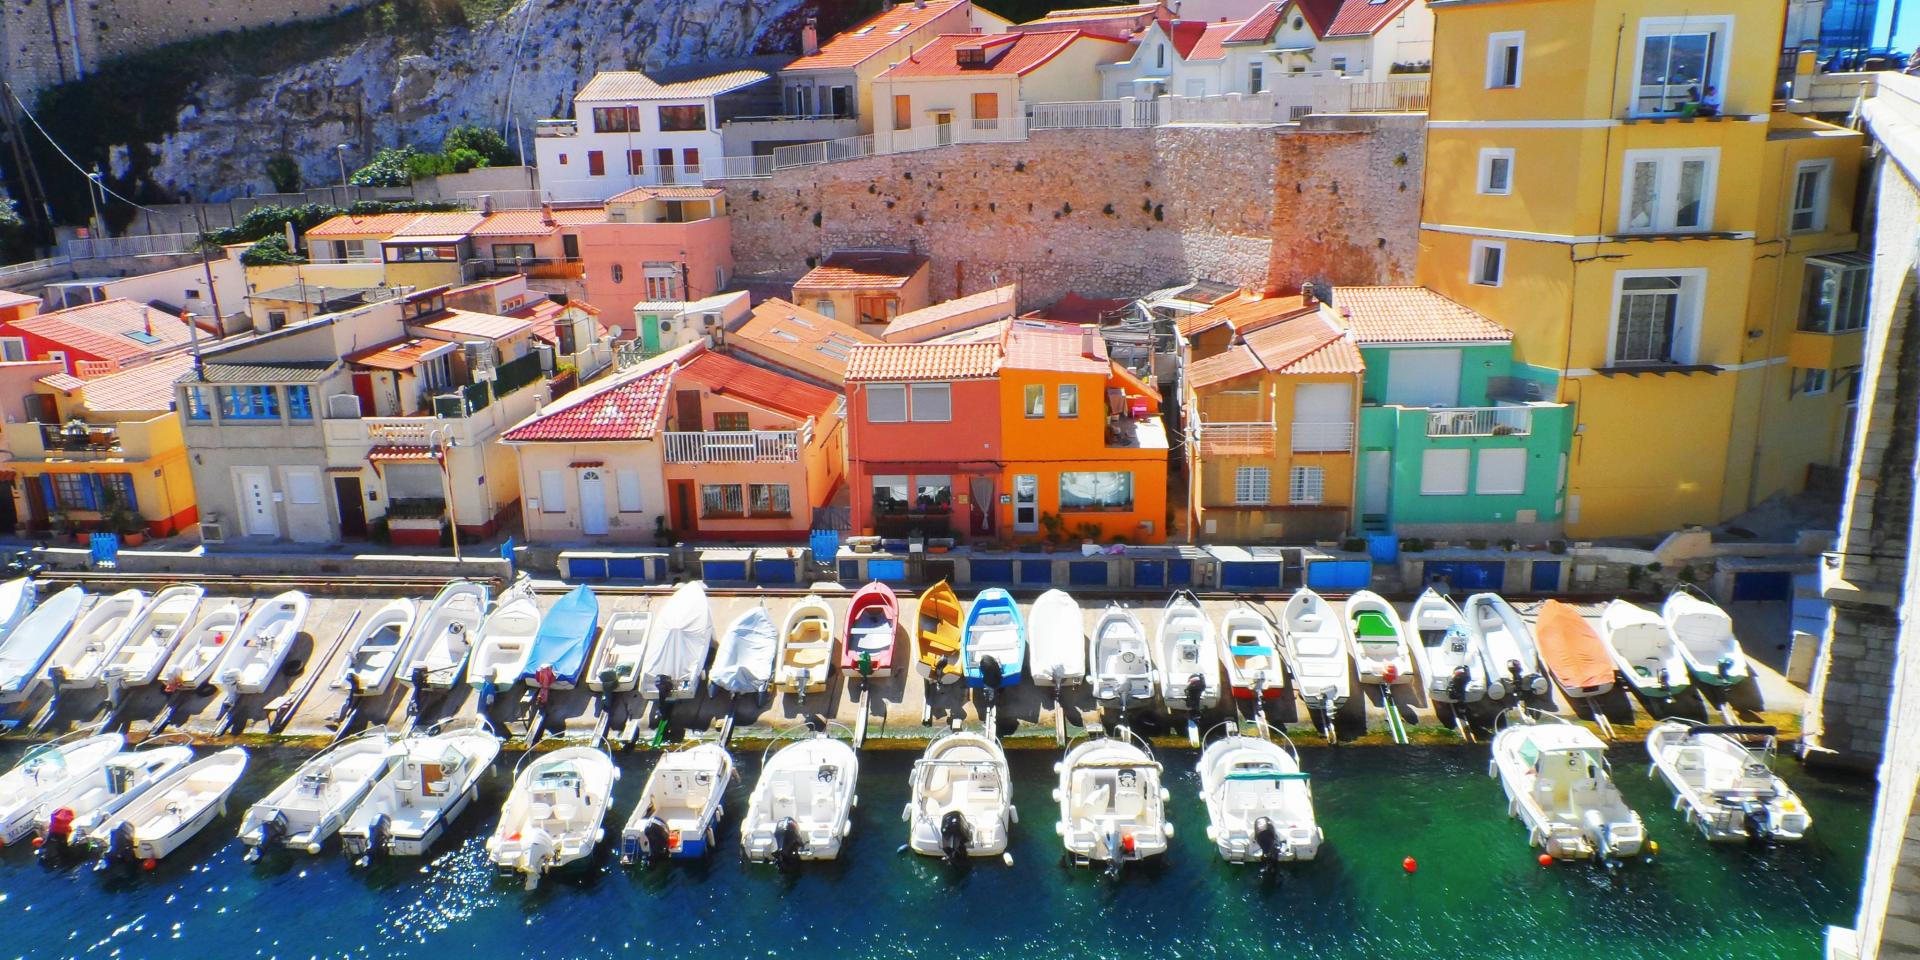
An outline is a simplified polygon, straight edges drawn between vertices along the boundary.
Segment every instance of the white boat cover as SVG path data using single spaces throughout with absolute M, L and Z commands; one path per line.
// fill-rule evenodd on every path
M 762 607 L 755 606 L 735 619 L 722 638 L 709 675 L 710 682 L 734 694 L 754 693 L 764 690 L 770 682 L 777 642 L 776 628 L 768 612 Z
M 703 581 L 692 581 L 681 586 L 675 591 L 654 619 L 641 670 L 642 683 L 648 683 L 650 678 L 663 675 L 676 679 L 689 676 L 705 664 L 713 643 L 713 624 L 706 590 Z

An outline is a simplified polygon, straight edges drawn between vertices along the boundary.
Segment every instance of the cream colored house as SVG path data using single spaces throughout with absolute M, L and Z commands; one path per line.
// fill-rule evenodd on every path
M 873 101 L 886 114 L 874 123 L 875 149 L 882 152 L 971 140 L 1000 140 L 1019 134 L 1027 103 L 1095 100 L 1101 98 L 1098 66 L 1127 58 L 1134 47 L 1130 42 L 1072 30 L 1010 33 L 992 36 L 952 35 L 938 37 L 874 79 Z

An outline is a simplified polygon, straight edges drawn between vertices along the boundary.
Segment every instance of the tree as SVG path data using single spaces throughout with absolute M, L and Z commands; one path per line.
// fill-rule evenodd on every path
M 266 174 L 271 182 L 276 193 L 296 193 L 302 189 L 302 177 L 298 166 L 292 157 L 282 154 L 269 159 L 266 164 Z
M 241 263 L 246 266 L 288 265 L 306 263 L 306 258 L 289 251 L 284 235 L 274 234 L 263 238 L 241 254 Z
M 394 148 L 384 148 L 378 151 L 366 165 L 353 172 L 348 181 L 353 185 L 371 187 L 398 187 L 410 184 L 409 163 L 416 153 L 410 145 Z
M 500 134 L 489 128 L 467 124 L 453 127 L 446 134 L 442 143 L 442 152 L 451 156 L 468 149 L 479 156 L 480 161 L 465 169 L 481 166 L 513 166 L 517 161 L 510 147 Z

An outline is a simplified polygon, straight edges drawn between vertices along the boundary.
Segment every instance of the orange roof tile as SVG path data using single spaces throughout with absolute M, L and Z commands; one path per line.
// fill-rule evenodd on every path
M 410 370 L 425 360 L 443 353 L 448 353 L 457 348 L 457 344 L 450 341 L 418 338 L 404 338 L 346 355 L 343 359 L 361 366 L 394 371 Z
M 1224 43 L 1231 44 L 1261 42 L 1271 36 L 1279 21 L 1280 10 L 1284 4 L 1283 0 L 1276 0 L 1267 4 L 1247 19 L 1239 22 L 1238 26 L 1224 38 Z
M 419 214 L 416 219 L 393 234 L 393 238 L 416 237 L 464 236 L 470 234 L 486 217 L 476 211 L 449 211 Z
M 976 311 L 992 311 L 992 315 L 982 318 L 981 323 L 1011 316 L 1015 309 L 1017 283 L 1002 286 L 897 315 L 882 331 L 881 339 L 896 340 L 915 330 Z
M 474 237 L 503 236 L 550 235 L 562 225 L 573 225 L 604 222 L 606 218 L 604 207 L 597 207 L 547 211 L 536 209 L 506 210 L 487 215 L 484 220 L 469 232 Z
M 1041 23 L 1058 20 L 1086 20 L 1130 18 L 1154 14 L 1163 9 L 1159 3 L 1087 7 L 1052 10 L 1028 23 Z
M 600 71 L 576 93 L 575 100 L 594 101 L 682 99 L 716 96 L 770 79 L 773 74 L 760 70 L 747 69 L 727 72 L 694 79 L 661 84 L 640 71 Z
M 1124 41 L 1073 30 L 1022 32 L 986 36 L 970 35 L 944 35 L 934 38 L 908 58 L 891 67 L 880 76 L 888 79 L 992 74 L 1023 76 L 1046 64 L 1076 42 L 1125 44 Z M 985 54 L 985 62 L 980 64 L 960 64 L 956 58 L 956 50 L 963 48 L 980 48 Z
M 8 307 L 19 306 L 32 303 L 36 304 L 40 302 L 40 297 L 12 291 L 0 290 L 0 307 Z
M 655 356 L 623 373 L 573 391 L 503 432 L 499 439 L 508 443 L 549 441 L 570 442 L 644 440 L 656 437 L 666 400 L 670 396 L 674 365 L 693 352 L 704 348 L 696 343 Z
M 422 328 L 456 336 L 479 337 L 491 339 L 502 339 L 521 332 L 532 326 L 534 321 L 526 318 L 504 316 L 449 308 L 432 321 L 420 324 Z
M 998 372 L 1002 350 L 1000 342 L 988 340 L 960 343 L 882 344 L 863 344 L 850 351 L 847 369 L 848 382 L 896 380 L 940 381 L 991 378 Z
M 828 414 L 841 399 L 841 395 L 792 376 L 710 352 L 699 352 L 675 372 L 675 385 L 687 382 L 706 386 L 711 392 L 736 399 L 802 420 Z
M 751 316 L 736 330 L 728 334 L 728 342 L 745 351 L 779 362 L 782 357 L 799 362 L 809 369 L 816 367 L 824 369 L 836 379 L 844 379 L 851 349 L 860 344 L 881 342 L 877 338 L 848 324 L 778 298 L 770 298 L 753 308 Z
M 88 357 L 125 361 L 170 351 L 187 344 L 190 339 L 189 327 L 179 317 L 131 300 L 114 299 L 54 311 L 12 321 L 13 328 L 30 333 Z
M 422 214 L 416 213 L 386 213 L 360 216 L 344 214 L 328 219 L 306 231 L 305 237 L 386 237 L 406 227 Z
M 1364 364 L 1357 348 L 1343 332 L 1318 313 L 1305 313 L 1270 325 L 1253 333 L 1244 335 L 1226 351 L 1190 364 L 1186 374 L 1189 385 L 1198 389 L 1259 372 L 1287 375 L 1316 374 L 1357 374 L 1364 371 Z
M 1293 9 L 1301 15 L 1315 36 L 1322 37 L 1327 35 L 1328 29 L 1340 13 L 1343 0 L 1292 0 Z
M 832 254 L 819 266 L 812 269 L 793 285 L 793 290 L 846 289 L 889 289 L 903 287 L 920 271 L 926 269 L 929 259 L 922 255 L 894 252 L 844 251 Z
M 1412 0 L 1345 0 L 1322 35 L 1327 38 L 1347 36 L 1366 36 L 1376 32 L 1388 23 L 1410 4 Z
M 1251 351 L 1242 346 L 1237 345 L 1218 354 L 1188 364 L 1185 373 L 1185 381 L 1190 388 L 1199 389 L 1240 377 L 1260 372 L 1264 369 Z
M 1258 298 L 1240 298 L 1222 302 L 1202 312 L 1179 317 L 1177 327 L 1181 337 L 1192 337 L 1223 325 L 1230 325 L 1236 332 L 1244 334 L 1269 324 L 1297 316 L 1310 310 L 1299 295 L 1282 297 Z
M 1511 332 L 1479 314 L 1427 288 L 1418 286 L 1374 286 L 1370 287 L 1337 287 L 1333 289 L 1332 308 L 1352 332 L 1356 342 L 1363 344 L 1470 342 L 1503 342 L 1513 340 Z
M 1010 369 L 1035 370 L 1073 374 L 1106 374 L 1109 369 L 1109 359 L 1103 337 L 1093 328 L 1051 323 L 1044 321 L 1022 320 L 1011 323 L 1005 336 L 1004 367 Z
M 885 51 L 949 11 L 967 4 L 969 0 L 931 0 L 923 7 L 916 7 L 911 3 L 897 4 L 853 28 L 838 34 L 812 54 L 800 57 L 784 68 L 782 72 L 840 69 L 856 66 Z
M 722 195 L 723 191 L 719 189 L 693 186 L 670 186 L 636 186 L 609 197 L 605 203 L 643 202 L 651 199 L 674 200 L 708 200 Z
M 1058 322 L 1081 324 L 1087 323 L 1098 324 L 1108 315 L 1125 307 L 1133 301 L 1123 298 L 1089 298 L 1070 291 L 1059 300 L 1046 307 L 1026 313 L 1024 317 L 1051 320 Z
M 84 404 L 90 412 L 156 412 L 171 409 L 175 398 L 175 382 L 193 367 L 193 358 L 184 352 L 160 357 L 94 380 L 82 381 L 61 375 L 42 378 L 41 382 L 63 390 L 83 389 Z
M 1224 46 L 1230 36 L 1239 30 L 1243 22 L 1215 22 L 1207 25 L 1187 52 L 1183 54 L 1183 59 L 1190 61 L 1208 61 L 1222 59 L 1226 52 Z

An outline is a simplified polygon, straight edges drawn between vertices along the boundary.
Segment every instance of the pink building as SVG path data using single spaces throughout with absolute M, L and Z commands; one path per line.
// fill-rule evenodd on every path
M 995 533 L 995 495 L 1001 471 L 1000 344 L 997 340 L 903 344 L 861 344 L 850 351 L 846 379 L 851 527 L 857 532 L 899 536 L 917 530 L 929 536 L 986 536 Z
M 602 322 L 622 329 L 622 339 L 633 339 L 637 328 L 633 309 L 638 303 L 690 302 L 721 292 L 730 280 L 733 267 L 730 228 L 722 192 L 714 188 L 661 186 L 634 188 L 606 200 L 606 222 L 580 224 L 577 228 L 581 258 L 585 266 L 584 297 L 601 311 Z

